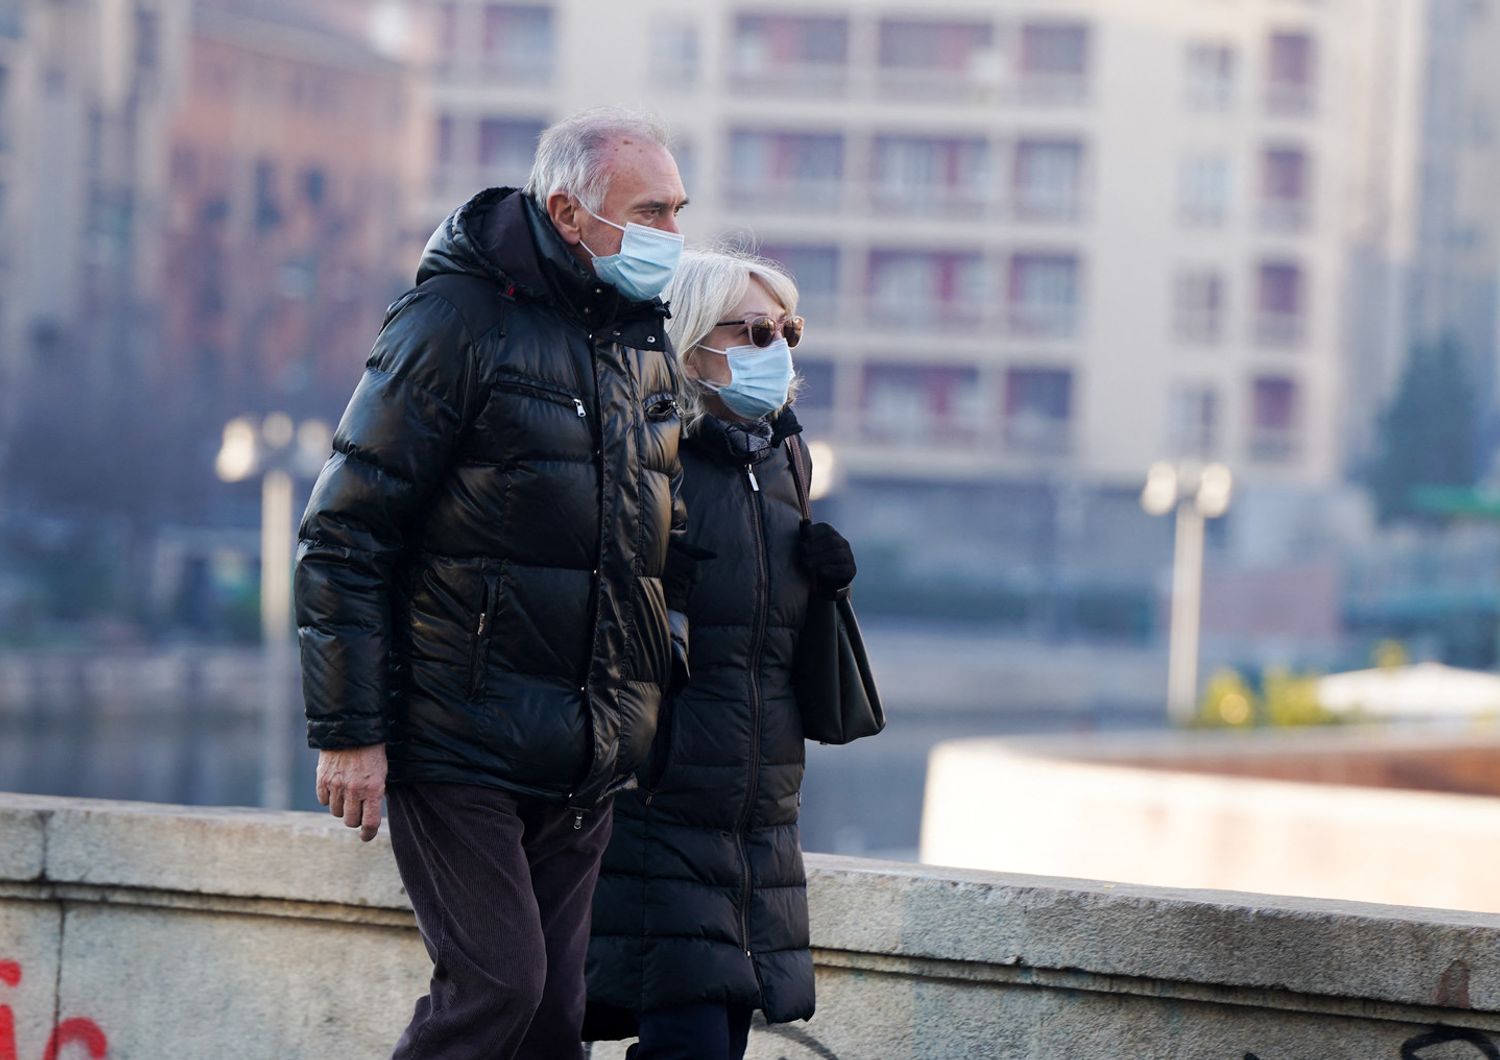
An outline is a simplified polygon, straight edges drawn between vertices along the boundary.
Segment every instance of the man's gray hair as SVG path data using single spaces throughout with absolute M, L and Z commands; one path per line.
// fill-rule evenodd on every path
M 550 126 L 541 134 L 534 162 L 525 190 L 543 210 L 550 195 L 559 191 L 575 196 L 587 209 L 598 212 L 608 191 L 611 176 L 606 161 L 608 147 L 622 139 L 641 139 L 671 150 L 670 133 L 665 123 L 655 115 L 613 107 L 597 107 L 581 111 Z

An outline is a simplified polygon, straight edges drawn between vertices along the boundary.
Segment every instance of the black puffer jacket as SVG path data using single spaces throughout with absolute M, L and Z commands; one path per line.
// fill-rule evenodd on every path
M 709 418 L 682 446 L 689 543 L 713 553 L 687 603 L 692 629 L 692 682 L 666 707 L 663 730 L 641 788 L 616 799 L 614 833 L 596 892 L 588 971 L 591 1006 L 588 1033 L 599 1038 L 630 1036 L 631 1013 L 709 1000 L 760 1007 L 770 1023 L 811 1017 L 814 991 L 804 873 L 797 818 L 806 749 L 790 679 L 793 654 L 806 611 L 810 584 L 796 558 L 800 512 L 783 442 L 758 454 L 752 471 L 719 422 Z M 778 424 L 778 435 L 799 429 L 788 411 Z
M 310 742 L 320 749 L 388 743 L 389 781 L 472 782 L 587 808 L 630 777 L 649 754 L 660 700 L 685 645 L 685 626 L 670 626 L 661 581 L 671 530 L 686 520 L 677 496 L 679 423 L 661 302 L 629 303 L 576 263 L 544 214 L 519 192 L 492 188 L 460 208 L 429 241 L 414 288 L 392 307 L 340 426 L 302 522 L 295 587 Z

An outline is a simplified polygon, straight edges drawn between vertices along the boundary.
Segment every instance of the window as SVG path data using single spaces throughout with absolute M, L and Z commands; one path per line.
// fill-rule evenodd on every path
M 1188 44 L 1185 55 L 1185 102 L 1188 107 L 1199 110 L 1220 111 L 1231 108 L 1233 100 L 1235 69 L 1235 51 L 1232 46 L 1219 43 L 1196 42 Z
M 1227 221 L 1230 205 L 1231 168 L 1228 158 L 1218 154 L 1205 154 L 1187 157 L 1181 164 L 1179 192 L 1179 215 L 1185 223 L 1197 226 L 1220 226 Z
M 160 63 L 161 37 L 160 17 L 157 12 L 137 6 L 134 17 L 135 41 L 135 63 L 138 70 L 150 72 L 157 69 Z
M 870 318 L 890 327 L 921 328 L 935 324 L 974 326 L 980 320 L 985 302 L 986 283 L 983 259 L 978 253 L 877 250 L 871 253 L 868 294 Z
M 510 80 L 529 81 L 550 79 L 553 67 L 555 44 L 552 8 L 543 6 L 513 6 L 492 3 L 485 7 L 483 25 L 483 52 L 487 71 Z
M 799 311 L 816 326 L 820 316 L 825 324 L 835 311 L 840 289 L 840 256 L 837 247 L 822 245 L 767 244 L 761 246 L 759 251 L 762 256 L 779 263 L 791 274 L 797 285 L 800 298 Z
M 1299 231 L 1305 226 L 1307 219 L 1308 172 L 1309 166 L 1306 154 L 1300 147 L 1272 147 L 1264 150 L 1262 166 L 1262 222 L 1265 228 L 1277 231 Z
M 1303 275 L 1301 267 L 1296 262 L 1268 261 L 1260 264 L 1258 274 L 1257 317 L 1257 341 L 1264 346 L 1283 347 L 1300 343 L 1304 326 L 1303 287 Z
M 1019 67 L 1021 96 L 1029 102 L 1077 102 L 1085 96 L 1089 59 L 1089 32 L 1087 26 L 1077 23 L 1028 23 L 1021 28 Z
M 987 22 L 939 21 L 896 19 L 882 19 L 879 28 L 880 89 L 888 95 L 905 97 L 914 92 L 931 96 L 952 96 L 998 80 L 998 53 L 995 48 L 993 26 Z
M 254 176 L 255 198 L 255 225 L 258 231 L 264 233 L 280 225 L 283 219 L 277 192 L 277 183 L 278 177 L 275 163 L 267 159 L 263 159 L 256 162 Z
M 1219 394 L 1211 384 L 1188 383 L 1178 385 L 1171 394 L 1168 430 L 1168 448 L 1172 455 L 1181 458 L 1211 459 L 1219 454 Z
M 1083 145 L 1075 140 L 1022 140 L 1016 147 L 1014 180 L 1012 193 L 1016 215 L 1025 219 L 1070 220 L 1079 216 L 1082 191 Z
M 874 152 L 873 196 L 877 204 L 891 206 L 911 211 L 929 211 L 947 208 L 972 208 L 986 200 L 989 181 L 989 144 L 981 139 L 890 136 L 876 136 Z
M 1268 462 L 1284 461 L 1295 455 L 1299 412 L 1297 386 L 1292 379 L 1269 376 L 1255 379 L 1252 384 L 1252 415 L 1250 445 L 1252 459 Z
M 796 411 L 800 422 L 809 433 L 821 433 L 830 429 L 835 401 L 836 370 L 833 362 L 810 359 L 799 346 L 796 369 L 801 385 L 796 401 Z
M 1314 107 L 1316 72 L 1315 42 L 1309 34 L 1302 32 L 1276 32 L 1271 35 L 1269 43 L 1267 93 L 1267 108 L 1272 114 L 1287 115 L 1300 115 L 1309 113 Z
M 524 183 L 532 164 L 538 139 L 544 127 L 544 122 L 495 118 L 487 118 L 480 121 L 479 163 L 485 170 L 484 178 L 489 181 L 519 186 Z
M 825 206 L 838 199 L 843 175 L 844 139 L 838 134 L 771 132 L 737 130 L 731 133 L 729 174 L 731 198 L 741 202 L 774 200 L 782 205 Z
M 1064 254 L 1028 254 L 1017 254 L 1011 261 L 1008 295 L 1009 327 L 1013 333 L 1026 336 L 1059 338 L 1070 337 L 1077 329 L 1079 310 L 1079 266 L 1076 256 Z
M 865 369 L 863 403 L 864 435 L 879 440 L 958 444 L 969 444 L 975 440 L 986 418 L 978 370 L 969 366 L 889 364 L 871 364 Z
M 436 132 L 436 158 L 437 164 L 440 169 L 451 166 L 456 162 L 455 151 L 455 121 L 453 117 L 445 114 L 438 117 Z M 444 175 L 440 173 L 436 175 L 440 178 Z
M 460 47 L 457 5 L 452 2 L 444 2 L 436 5 L 434 12 L 437 61 L 440 68 L 448 67 L 458 62 Z
M 1215 344 L 1222 338 L 1225 307 L 1224 277 L 1216 270 L 1192 269 L 1178 273 L 1174 294 L 1174 333 L 1180 341 L 1197 344 Z
M 658 83 L 680 87 L 696 85 L 699 75 L 699 37 L 697 25 L 690 23 L 669 23 L 657 27 L 651 34 L 651 68 L 653 77 Z
M 1044 455 L 1066 453 L 1070 446 L 1070 429 L 1072 410 L 1072 374 L 1070 370 L 1047 368 L 1013 368 L 1006 371 L 1005 386 L 1004 426 L 1006 445 L 1019 452 Z
M 848 54 L 848 20 L 843 18 L 782 15 L 740 15 L 736 20 L 732 48 L 731 67 L 737 79 L 765 88 L 790 88 L 796 90 L 835 90 L 843 87 Z

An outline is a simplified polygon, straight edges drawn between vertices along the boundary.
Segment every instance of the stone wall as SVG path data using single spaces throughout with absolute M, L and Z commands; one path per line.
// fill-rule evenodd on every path
M 1500 1034 L 1500 917 L 994 874 L 813 856 L 808 858 L 820 1001 L 818 1015 L 808 1024 L 755 1031 L 750 1055 L 757 1058 L 1196 1058 L 1260 1060 L 1495 1056 Z M 365 847 L 329 817 L 0 796 L 0 1058 L 70 1060 L 358 1060 L 384 1057 L 424 986 L 427 964 L 383 838 Z M 612 1045 L 594 1056 L 620 1056 Z

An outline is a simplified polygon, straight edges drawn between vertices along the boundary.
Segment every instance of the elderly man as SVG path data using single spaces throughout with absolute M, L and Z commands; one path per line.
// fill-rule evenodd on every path
M 682 242 L 675 219 L 687 200 L 661 124 L 623 111 L 596 109 L 565 120 L 543 133 L 527 188 L 483 191 L 445 221 L 426 247 L 414 288 L 392 306 L 341 424 L 301 526 L 296 588 L 310 745 L 318 748 L 317 797 L 367 841 L 376 834 L 386 794 L 396 859 L 434 966 L 432 982 L 393 1055 L 414 1058 L 578 1057 L 591 894 L 610 829 L 610 794 L 627 785 L 648 754 L 661 698 L 685 673 L 686 627 L 677 602 L 665 599 L 662 578 L 682 527 L 675 381 L 659 294 L 675 268 Z

